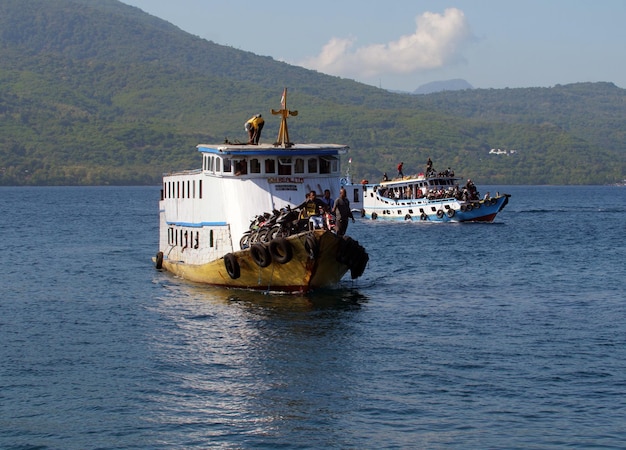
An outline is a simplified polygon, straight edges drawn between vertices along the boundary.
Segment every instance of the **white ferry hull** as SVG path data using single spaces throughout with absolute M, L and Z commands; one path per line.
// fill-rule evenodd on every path
M 504 194 L 487 200 L 461 201 L 454 199 L 431 200 L 425 199 L 404 199 L 394 200 L 381 198 L 372 200 L 365 197 L 361 216 L 368 219 L 379 220 L 436 222 L 493 222 L 499 212 L 505 207 L 508 202 L 509 194 Z

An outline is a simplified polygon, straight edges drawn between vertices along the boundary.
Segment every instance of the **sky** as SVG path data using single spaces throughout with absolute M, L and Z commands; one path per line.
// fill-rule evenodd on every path
M 429 82 L 463 79 L 476 88 L 494 88 L 543 87 L 580 82 L 611 82 L 626 89 L 626 0 L 455 0 L 318 0 L 314 1 L 274 0 L 259 1 L 191 0 L 120 0 L 169 22 L 187 32 L 213 42 L 310 69 L 390 90 L 412 91 Z

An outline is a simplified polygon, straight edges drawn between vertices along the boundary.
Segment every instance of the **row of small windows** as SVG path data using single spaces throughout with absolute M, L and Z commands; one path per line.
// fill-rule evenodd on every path
M 259 158 L 223 158 L 212 155 L 204 155 L 203 162 L 203 170 L 215 173 L 233 174 L 237 175 L 256 174 L 286 175 L 301 174 L 326 174 L 339 172 L 339 160 L 335 157 L 312 157 L 307 159 L 286 157 L 258 159 Z
M 192 180 L 184 180 L 182 181 L 173 181 L 165 182 L 163 188 L 163 198 L 202 198 L 202 180 Z
M 200 232 L 196 231 L 180 229 L 169 227 L 168 230 L 168 245 L 173 246 L 180 246 L 183 250 L 189 248 L 198 249 L 200 245 Z M 209 235 L 209 247 L 214 247 L 215 243 L 214 230 L 210 230 Z

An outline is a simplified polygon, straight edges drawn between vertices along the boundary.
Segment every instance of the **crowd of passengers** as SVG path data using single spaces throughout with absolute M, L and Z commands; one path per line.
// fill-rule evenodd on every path
M 413 185 L 409 185 L 404 187 L 383 187 L 378 190 L 379 195 L 392 199 L 402 199 L 425 198 L 429 200 L 437 200 L 449 198 L 454 198 L 461 201 L 471 201 L 480 200 L 480 195 L 475 185 L 470 178 L 462 188 L 457 184 L 446 188 L 442 187 L 435 187 L 431 188 L 421 187 L 417 188 Z M 449 168 L 441 172 L 434 171 L 432 160 L 429 158 L 426 165 L 425 172 L 426 178 L 447 177 L 454 177 L 454 171 Z M 383 181 L 388 181 L 386 172 L 383 177 Z

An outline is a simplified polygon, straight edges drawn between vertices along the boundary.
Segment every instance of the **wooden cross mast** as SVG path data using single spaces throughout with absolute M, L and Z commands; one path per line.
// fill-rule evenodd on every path
M 297 116 L 298 112 L 296 111 L 289 111 L 286 106 L 287 88 L 284 88 L 281 100 L 281 109 L 277 110 L 271 109 L 271 113 L 274 115 L 281 115 L 281 121 L 279 129 L 278 136 L 277 140 L 274 145 L 277 146 L 281 146 L 287 148 L 293 145 L 290 141 L 289 138 L 287 123 L 287 116 Z

